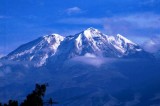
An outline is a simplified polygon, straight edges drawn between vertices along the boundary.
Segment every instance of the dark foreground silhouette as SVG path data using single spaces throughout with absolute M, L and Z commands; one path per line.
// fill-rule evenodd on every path
M 54 102 L 51 97 L 48 101 L 44 101 L 43 98 L 45 94 L 46 90 L 46 86 L 47 88 L 48 84 L 43 84 L 39 85 L 41 84 L 36 84 L 35 86 L 35 90 L 32 91 L 32 93 L 28 94 L 25 100 L 21 103 L 20 102 L 20 106 L 44 106 L 45 104 L 48 105 L 52 106 L 53 104 L 57 104 L 57 102 Z M 19 104 L 17 100 L 9 100 L 8 103 L 3 104 L 1 103 L 0 102 L 0 106 L 19 106 Z

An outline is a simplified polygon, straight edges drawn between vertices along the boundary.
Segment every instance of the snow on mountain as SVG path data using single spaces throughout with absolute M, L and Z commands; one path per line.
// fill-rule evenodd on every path
M 129 57 L 136 54 L 138 58 L 139 54 L 138 56 L 137 54 L 142 53 L 142 56 L 144 51 L 136 44 L 119 34 L 116 35 L 118 36 L 109 36 L 102 33 L 98 30 L 94 28 L 89 28 L 73 36 L 68 36 L 64 37 L 57 34 L 54 34 L 41 37 L 33 41 L 23 45 L 2 59 L 5 59 L 17 61 L 24 61 L 33 62 L 34 65 L 38 67 L 43 65 L 44 64 L 49 60 L 48 64 L 49 63 L 54 64 L 60 64 L 66 60 L 77 56 L 87 56 L 88 54 L 93 57 L 117 57 L 115 58 L 124 57 Z
M 121 57 L 126 56 L 131 54 L 131 52 L 135 52 L 133 53 L 138 52 L 144 51 L 139 47 L 139 46 L 126 38 L 119 34 L 116 35 L 118 36 L 113 37 L 115 36 L 110 36 L 109 38 L 109 42 L 111 45 L 110 46 L 114 48 L 111 48 L 118 52 L 119 55 L 117 56 Z
M 39 38 L 35 40 L 23 45 L 19 47 L 14 51 L 9 54 L 5 57 L 3 59 L 18 61 L 23 61 L 34 62 L 32 63 L 36 66 L 42 66 L 45 62 L 47 58 L 55 54 L 59 45 L 60 45 L 61 41 L 65 40 L 64 39 L 64 37 L 60 35 L 56 34 L 51 34 L 53 35 L 47 35 Z
M 143 51 L 139 46 L 126 38 L 119 34 L 116 36 L 109 36 L 102 33 L 96 29 L 92 28 L 88 28 L 88 29 L 81 32 L 73 36 L 69 36 L 65 38 L 65 39 L 61 44 L 58 49 L 60 51 L 54 56 L 58 56 L 58 59 L 63 58 L 63 60 L 75 57 L 76 56 L 86 56 L 86 54 L 89 54 L 100 57 L 121 57 L 128 56 L 135 53 Z
M 131 52 L 129 51 L 139 52 L 143 50 L 136 44 L 119 34 L 116 35 L 118 36 L 109 36 L 102 33 L 96 29 L 92 28 L 88 28 L 88 29 L 79 34 L 76 34 L 79 36 L 76 38 L 80 39 L 81 37 L 81 41 L 82 43 L 83 44 L 79 43 L 80 44 L 84 46 L 81 46 L 81 50 L 84 50 L 88 53 L 89 52 L 90 54 L 90 52 L 96 55 L 100 55 L 100 54 L 95 54 L 97 53 L 101 53 L 101 54 L 101 56 L 106 57 L 122 57 L 130 54 Z M 85 44 L 87 43 L 89 45 L 91 46 L 87 48 L 86 48 Z M 86 51 L 89 50 L 91 51 Z M 82 52 L 84 51 L 80 51 Z

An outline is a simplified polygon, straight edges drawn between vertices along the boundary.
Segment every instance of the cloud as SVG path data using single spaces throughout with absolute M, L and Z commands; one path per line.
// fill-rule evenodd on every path
M 160 49 L 160 37 L 153 37 L 153 38 L 145 42 L 143 45 L 144 50 L 151 53 L 155 53 L 159 51 Z
M 0 16 L 0 20 L 1 19 L 5 18 L 5 16 Z
M 0 15 L 0 19 L 5 19 L 10 17 L 6 16 Z
M 59 23 L 70 24 L 77 24 L 86 25 L 90 24 L 94 25 L 98 25 L 100 24 L 105 26 L 108 25 L 117 25 L 123 27 L 127 27 L 132 26 L 140 28 L 160 28 L 160 15 L 150 13 L 146 13 L 144 14 L 134 14 L 126 16 L 119 16 L 109 17 L 93 18 L 71 18 L 63 19 L 58 21 Z
M 0 78 L 6 76 L 4 75 L 8 74 L 12 72 L 11 67 L 8 66 L 3 68 L 0 67 Z
M 4 47 L 0 46 L 0 58 L 4 56 L 5 56 L 4 51 L 5 51 Z
M 71 60 L 71 61 L 76 62 L 82 63 L 94 66 L 98 68 L 99 67 L 106 62 L 105 61 L 103 58 L 94 57 L 90 57 L 86 56 L 88 57 L 84 56 L 79 56 L 77 57 L 76 57 L 72 59 Z
M 143 14 L 137 14 L 124 17 L 122 19 L 133 24 L 138 27 L 145 28 L 160 28 L 160 15 L 150 13 L 147 13 Z
M 96 25 L 103 24 L 104 22 L 105 20 L 106 22 L 106 18 L 67 18 L 65 19 L 59 20 L 58 23 L 69 24 L 83 25 L 91 25 L 89 24 Z
M 86 57 L 95 58 L 97 57 L 93 54 L 87 53 L 84 55 Z
M 73 25 L 79 25 L 94 26 L 99 26 L 101 27 L 103 32 L 107 32 L 105 33 L 109 35 L 114 35 L 118 33 L 132 37 L 138 36 L 134 39 L 138 39 L 136 38 L 140 36 L 144 43 L 145 39 L 154 35 L 160 34 L 160 30 L 159 32 L 160 26 L 160 16 L 159 14 L 147 13 L 134 13 L 136 14 L 124 15 L 114 16 L 110 17 L 106 17 L 94 18 L 95 17 L 89 18 L 82 17 L 72 18 L 67 18 L 59 20 L 57 22 L 62 24 Z M 142 41 L 141 42 L 142 44 Z
M 118 100 L 114 97 L 110 95 L 109 94 L 110 99 L 111 100 L 107 101 L 108 102 L 103 105 L 105 106 L 115 106 L 119 104 Z
M 82 10 L 78 7 L 71 7 L 73 8 L 69 8 L 64 11 L 69 15 L 75 14 L 82 13 Z
M 0 54 L 0 58 L 4 56 L 3 54 Z
M 141 98 L 140 94 L 135 94 L 134 97 L 134 99 L 125 103 L 125 106 L 134 106 L 138 104 L 139 102 L 140 104 L 140 98 Z
M 152 99 L 151 97 L 151 100 L 160 100 L 160 93 L 158 93 L 156 94 L 155 95 Z
M 146 1 L 141 1 L 140 4 L 143 5 L 155 5 L 153 4 L 160 2 L 157 0 L 144 0 Z
M 112 58 L 98 57 L 93 54 L 87 53 L 83 56 L 78 56 L 71 59 L 67 61 L 70 65 L 73 65 L 78 63 L 83 64 L 89 65 L 99 68 L 104 64 L 107 64 L 109 65 L 107 65 L 109 68 L 110 65 L 109 64 L 111 64 L 116 61 L 118 60 L 116 58 Z

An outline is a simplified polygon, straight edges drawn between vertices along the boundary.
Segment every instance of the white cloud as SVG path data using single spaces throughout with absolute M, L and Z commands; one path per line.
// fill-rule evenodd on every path
M 146 28 L 160 28 L 160 15 L 150 13 L 146 13 L 144 14 L 137 14 L 124 17 L 121 18 L 121 19 L 131 23 L 139 27 Z
M 155 37 L 151 39 L 144 43 L 143 46 L 144 50 L 151 53 L 155 53 L 160 50 L 160 38 L 159 37 Z
M 96 56 L 95 55 L 90 53 L 87 53 L 83 56 L 91 58 L 96 58 Z
M 73 8 L 69 8 L 64 11 L 69 15 L 75 14 L 82 13 L 82 10 L 78 7 L 71 7 Z
M 146 39 L 147 38 L 159 33 L 160 25 L 160 16 L 159 14 L 147 13 L 139 14 L 135 14 L 119 16 L 108 17 L 92 18 L 83 18 L 85 17 L 77 18 L 70 18 L 62 19 L 56 22 L 64 24 L 79 25 L 89 25 L 93 27 L 94 26 L 98 26 L 96 25 L 103 27 L 102 31 L 105 31 L 106 34 L 111 35 L 117 35 L 115 34 L 119 33 L 123 35 L 127 35 L 131 37 L 135 36 L 139 37 L 143 37 L 144 40 L 143 43 Z
M 4 56 L 3 54 L 0 54 L 0 58 Z
M 70 60 L 72 60 L 72 61 L 86 64 L 91 65 L 96 67 L 100 67 L 101 65 L 105 63 L 105 62 L 104 58 L 100 58 L 96 57 L 98 58 L 94 57 L 93 59 L 93 57 L 79 56 L 77 57 L 76 57 Z
M 77 63 L 90 65 L 95 67 L 99 68 L 104 64 L 108 64 L 107 66 L 109 67 L 109 64 L 113 64 L 112 63 L 118 60 L 115 58 L 111 58 L 97 57 L 95 55 L 88 53 L 83 56 L 78 56 L 73 58 L 68 61 L 69 64 L 71 65 L 72 62 L 72 65 L 77 64 Z

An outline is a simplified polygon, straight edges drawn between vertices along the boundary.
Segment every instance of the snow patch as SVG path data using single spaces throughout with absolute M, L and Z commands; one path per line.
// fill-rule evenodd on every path
M 117 38 L 116 36 L 117 40 L 121 41 L 119 40 L 124 40 L 125 43 L 133 44 L 134 45 L 138 45 L 134 43 L 128 39 L 123 36 L 119 34 L 117 34 Z

